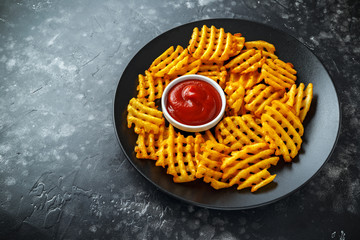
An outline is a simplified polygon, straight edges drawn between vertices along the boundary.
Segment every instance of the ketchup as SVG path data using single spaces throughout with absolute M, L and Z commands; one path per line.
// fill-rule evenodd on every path
M 215 118 L 220 112 L 222 103 L 220 95 L 214 87 L 210 84 L 204 81 L 193 79 L 195 80 L 188 80 L 181 82 L 177 84 L 169 91 L 166 106 L 169 113 L 174 119 L 181 123 L 189 125 L 200 125 L 205 124 L 209 122 Z

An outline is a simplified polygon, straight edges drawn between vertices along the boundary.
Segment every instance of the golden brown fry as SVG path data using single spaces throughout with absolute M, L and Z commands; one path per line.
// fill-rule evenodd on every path
M 299 118 L 290 110 L 289 106 L 277 100 L 273 100 L 272 106 L 265 106 L 265 113 L 261 117 L 262 124 L 265 131 L 268 136 L 276 145 L 276 155 L 282 155 L 285 161 L 290 162 L 297 154 L 301 146 L 302 141 L 301 136 L 303 135 L 304 129 L 302 124 Z
M 212 25 L 209 29 L 205 24 L 200 31 L 197 27 L 193 29 L 193 33 L 190 40 L 189 44 L 188 49 L 191 55 L 196 58 L 205 61 L 225 61 L 239 52 L 243 46 L 243 39 L 237 35 L 236 37 L 229 33 L 225 33 L 223 28 L 218 29 Z
M 220 144 L 221 143 L 229 147 L 234 151 L 241 149 L 243 146 L 261 142 L 265 142 L 264 133 L 261 127 L 255 122 L 254 118 L 250 115 L 245 115 L 241 116 L 236 116 L 226 117 L 221 121 L 218 124 L 215 129 L 215 135 Z
M 246 95 L 244 99 L 245 103 L 245 108 L 253 113 L 255 116 L 260 117 L 265 107 L 266 106 L 270 105 L 273 100 L 276 100 L 281 98 L 284 93 L 284 91 L 283 90 L 277 91 L 271 86 L 267 86 L 263 84 L 258 84 L 260 85 L 256 85 L 253 89 L 247 91 Z
M 255 143 L 257 144 L 248 145 L 244 146 L 240 151 L 233 151 L 230 156 L 224 158 L 221 168 L 223 170 L 223 174 L 222 178 L 228 180 L 230 186 L 237 184 L 238 186 L 238 190 L 245 188 L 250 187 L 252 192 L 256 191 L 259 188 L 269 183 L 274 179 L 276 175 L 272 175 L 266 170 L 272 165 L 276 165 L 279 159 L 278 157 L 272 157 L 274 150 L 269 148 L 268 143 Z
M 152 133 L 156 134 L 159 133 L 160 126 L 164 124 L 165 121 L 162 115 L 162 112 L 156 109 L 154 103 L 151 108 L 147 103 L 139 99 L 133 98 L 130 101 L 127 109 L 128 113 L 127 117 L 128 127 L 129 129 L 134 123 L 135 127 L 135 131 L 138 135 L 143 132 Z
M 266 83 L 272 86 L 276 89 L 280 90 L 285 89 L 290 89 L 291 87 L 295 82 L 297 78 L 295 75 L 297 73 L 296 71 L 292 66 L 292 64 L 286 63 L 278 59 L 273 60 L 268 58 L 262 66 L 261 73 L 261 79 L 264 79 Z

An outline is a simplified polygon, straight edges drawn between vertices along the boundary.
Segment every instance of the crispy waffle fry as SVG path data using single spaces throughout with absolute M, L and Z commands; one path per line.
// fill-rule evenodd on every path
M 245 103 L 245 108 L 253 113 L 255 116 L 260 117 L 265 107 L 265 106 L 270 105 L 273 100 L 279 99 L 283 96 L 284 92 L 283 90 L 277 91 L 271 86 L 267 86 L 263 84 L 258 84 L 260 85 L 256 85 L 253 89 L 247 91 L 246 96 L 244 99 Z
M 196 59 L 192 57 L 189 57 L 189 59 L 187 62 L 187 64 L 182 64 L 178 63 L 176 66 L 172 67 L 168 73 L 172 80 L 173 79 L 179 76 L 190 74 L 196 74 L 198 71 L 202 63 L 200 59 Z
M 297 91 L 297 87 L 296 84 L 293 84 L 290 89 L 286 92 L 285 92 L 284 96 L 279 100 L 283 103 L 285 103 L 290 106 L 293 107 L 295 100 L 295 96 Z
M 212 141 L 208 140 L 201 147 L 202 153 L 197 155 L 198 163 L 196 174 L 196 178 L 203 178 L 204 182 L 210 183 L 213 188 L 217 189 L 224 188 L 230 185 L 222 180 L 222 176 L 223 174 L 221 169 L 222 159 L 230 153 L 231 149 L 225 145 Z
M 231 51 L 230 56 L 235 56 L 239 54 L 244 47 L 245 39 L 245 38 L 241 36 L 243 35 L 241 33 L 237 33 L 233 35 L 234 39 L 234 43 Z
M 261 51 L 257 52 L 256 51 L 255 49 L 251 49 L 239 55 L 233 59 L 228 63 L 224 66 L 229 69 L 230 69 L 231 72 L 245 74 L 251 72 L 257 71 L 264 63 L 266 59 L 266 58 L 262 56 L 262 52 Z
M 178 69 L 187 64 L 189 58 L 189 54 L 187 50 L 180 46 L 177 46 L 175 50 L 173 46 L 169 48 L 162 54 L 156 59 L 153 62 L 149 68 L 149 72 L 150 72 L 156 77 L 162 77 L 166 74 L 173 68 Z
M 306 89 L 304 91 L 305 85 L 301 82 L 297 88 L 295 84 L 291 87 L 291 89 L 285 94 L 287 95 L 283 98 L 286 100 L 286 104 L 292 107 L 295 111 L 295 115 L 299 117 L 301 121 L 302 122 L 303 122 L 306 116 L 308 111 L 309 111 L 313 96 L 313 84 L 309 83 Z
M 289 106 L 277 100 L 274 100 L 271 106 L 266 106 L 264 114 L 262 114 L 261 119 L 262 125 L 268 137 L 272 139 L 276 146 L 276 155 L 282 155 L 286 162 L 290 162 L 297 154 L 301 146 L 302 141 L 301 137 L 304 131 L 303 126 L 299 118 L 290 110 Z
M 225 33 L 223 28 L 218 29 L 213 26 L 210 27 L 210 29 L 204 24 L 200 32 L 198 28 L 194 28 L 188 48 L 190 54 L 194 56 L 195 58 L 207 61 L 225 61 L 238 52 L 240 47 L 242 47 L 242 41 L 241 37 L 235 37 L 229 33 Z
M 257 71 L 253 71 L 246 74 L 235 73 L 231 72 L 227 75 L 229 76 L 228 82 L 239 82 L 245 89 L 249 89 L 260 82 L 261 82 L 260 75 L 261 74 Z
M 227 105 L 230 109 L 230 114 L 233 115 L 239 115 L 240 113 L 240 111 L 243 106 L 243 101 L 245 93 L 245 90 L 243 86 L 238 82 L 233 82 L 231 83 L 229 82 L 224 90 L 224 91 L 227 95 L 226 99 L 227 103 Z
M 216 82 L 224 89 L 226 84 L 227 74 L 226 68 L 222 65 L 222 62 L 218 63 L 214 62 L 203 62 L 201 66 L 199 68 L 197 74 L 202 75 L 208 77 L 212 79 Z
M 271 157 L 274 153 L 274 149 L 270 149 L 267 143 L 256 143 L 256 144 L 244 146 L 240 151 L 233 151 L 231 156 L 225 157 L 221 166 L 221 168 L 223 171 L 223 178 L 228 179 L 230 187 L 236 184 L 238 185 L 238 191 L 244 188 L 251 187 L 251 191 L 253 192 L 269 183 L 274 179 L 276 175 L 272 175 L 266 170 L 272 165 L 276 165 L 280 157 Z
M 263 51 L 268 52 L 273 54 L 275 51 L 276 50 L 274 45 L 265 41 L 261 40 L 256 40 L 258 41 L 251 41 L 245 42 L 245 48 L 248 49 L 254 49 Z
M 160 126 L 164 124 L 164 119 L 162 116 L 162 112 L 156 109 L 154 102 L 149 108 L 149 104 L 139 99 L 133 98 L 132 97 L 127 108 L 128 113 L 127 117 L 128 127 L 129 129 L 134 123 L 135 127 L 135 131 L 138 135 L 143 132 L 152 133 L 156 134 L 159 133 Z
M 209 141 L 217 142 L 216 138 L 214 136 L 210 130 L 206 130 L 203 136 L 203 139 L 206 141 L 211 140 Z
M 301 122 L 303 122 L 310 108 L 311 103 L 313 98 L 313 84 L 311 83 L 309 83 L 305 90 L 303 94 L 304 94 L 302 100 L 301 99 L 300 101 L 301 97 L 296 97 L 299 99 L 296 103 L 295 105 L 295 109 L 296 109 Z M 298 95 L 300 96 L 299 92 Z
M 240 190 L 244 188 L 251 187 L 251 192 L 255 192 L 256 191 L 260 188 L 264 186 L 273 181 L 277 174 L 271 175 L 266 168 L 254 174 L 251 174 L 245 181 L 240 184 L 239 185 L 237 189 Z M 271 164 L 268 163 L 264 163 L 268 165 L 262 166 L 263 162 L 262 163 L 255 167 L 257 167 L 257 169 L 261 169 Z
M 155 101 L 156 99 L 160 99 L 165 88 L 169 83 L 169 78 L 168 76 L 162 77 L 153 77 L 151 73 L 149 71 L 145 71 L 145 76 L 144 76 L 140 74 L 138 76 L 138 81 L 139 83 L 137 87 L 138 93 L 137 98 L 147 98 L 148 101 L 151 102 Z
M 165 139 L 161 142 L 160 148 L 158 152 L 158 160 L 156 163 L 157 166 L 167 166 L 167 174 L 173 175 L 173 182 L 187 182 L 195 180 L 196 168 L 196 164 L 195 158 L 200 148 L 199 145 L 201 142 L 201 135 L 197 134 L 195 138 L 191 135 L 185 138 L 181 133 L 176 133 L 173 126 L 169 125 L 168 133 Z
M 245 42 L 245 51 L 252 49 L 254 49 L 258 52 L 259 51 L 261 51 L 263 56 L 267 57 L 265 58 L 277 59 L 278 57 L 274 54 L 275 50 L 276 50 L 274 45 L 265 41 L 259 40 L 257 41 L 253 41 Z
M 228 146 L 234 151 L 241 149 L 245 145 L 262 142 L 265 142 L 264 133 L 261 127 L 255 122 L 254 118 L 250 115 L 244 115 L 242 116 L 236 116 L 226 117 L 221 121 L 218 124 L 215 129 L 215 135 L 218 141 Z
M 158 155 L 157 153 L 160 146 L 159 145 L 162 141 L 158 141 L 159 137 L 159 136 L 164 130 L 165 125 L 161 125 L 159 130 L 159 134 L 158 134 L 143 132 L 139 134 L 138 133 L 138 138 L 136 142 L 135 150 L 136 154 L 136 157 L 142 159 L 149 159 L 156 160 L 158 159 Z
M 168 149 L 166 143 L 165 145 L 166 140 L 167 142 L 171 142 L 172 145 L 174 143 L 172 142 L 175 137 L 175 132 L 173 126 L 169 125 L 169 127 L 161 127 L 157 136 L 157 140 L 158 150 L 156 153 L 156 158 L 157 160 L 155 164 L 156 166 L 160 166 L 164 168 L 166 167 L 167 159 L 168 155 L 173 156 L 173 152 L 168 153 L 174 149 L 172 148 Z
M 261 79 L 264 79 L 266 83 L 274 87 L 274 88 L 279 90 L 284 89 L 290 89 L 291 87 L 295 82 L 297 78 L 295 75 L 297 73 L 295 69 L 293 68 L 292 64 L 286 63 L 278 59 L 273 60 L 268 58 L 262 66 L 261 73 Z

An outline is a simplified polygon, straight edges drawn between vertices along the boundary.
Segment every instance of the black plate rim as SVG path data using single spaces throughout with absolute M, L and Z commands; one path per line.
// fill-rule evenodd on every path
M 252 209 L 269 205 L 285 198 L 300 190 L 302 188 L 309 182 L 316 177 L 323 168 L 325 164 L 329 161 L 337 145 L 339 138 L 342 126 L 342 115 L 341 102 L 339 101 L 339 97 L 338 90 L 335 83 L 324 64 L 314 52 L 305 44 L 300 41 L 295 37 L 291 34 L 273 26 L 260 22 L 253 20 L 245 19 L 223 18 L 212 18 L 208 19 L 205 19 L 189 22 L 169 29 L 163 32 L 144 44 L 135 54 L 130 57 L 128 62 L 126 66 L 122 72 L 117 84 L 116 90 L 114 94 L 113 101 L 113 113 L 112 115 L 115 134 L 121 149 L 126 158 L 137 171 L 141 175 L 146 179 L 154 186 L 159 190 L 172 197 L 181 201 L 192 205 L 209 209 L 230 211 L 231 210 L 243 210 Z M 302 184 L 298 186 L 298 187 L 279 197 L 262 203 L 244 207 L 238 207 L 216 206 L 208 204 L 205 204 L 190 200 L 178 195 L 172 193 L 166 190 L 161 187 L 147 176 L 133 163 L 131 159 L 125 150 L 118 134 L 116 126 L 116 117 L 115 113 L 116 103 L 116 97 L 118 93 L 121 79 L 125 71 L 128 67 L 132 60 L 134 58 L 149 44 L 154 41 L 155 41 L 163 35 L 165 35 L 169 32 L 187 25 L 197 24 L 204 23 L 208 21 L 215 21 L 218 20 L 230 20 L 246 22 L 258 24 L 276 31 L 282 34 L 290 36 L 294 40 L 306 48 L 319 62 L 329 77 L 334 88 L 336 95 L 336 100 L 339 113 L 338 125 L 337 128 L 338 128 L 335 139 L 334 143 L 327 157 L 322 164 L 315 173 Z

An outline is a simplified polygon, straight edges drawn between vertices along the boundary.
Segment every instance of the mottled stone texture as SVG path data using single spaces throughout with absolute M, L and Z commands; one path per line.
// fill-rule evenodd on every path
M 228 239 L 359 239 L 360 193 L 360 121 L 358 112 L 360 100 L 360 2 L 355 0 L 339 0 L 297 1 L 285 0 L 263 1 L 246 0 L 240 1 L 191 0 L 169 1 L 124 1 L 106 0 L 102 1 L 36 0 L 21 1 L 3 0 L 0 4 L 0 239 Z M 303 188 L 282 200 L 270 205 L 256 209 L 240 211 L 217 211 L 191 206 L 164 194 L 143 178 L 127 161 L 117 141 L 112 121 L 113 99 L 118 81 L 126 65 L 139 49 L 156 36 L 174 27 L 196 20 L 221 17 L 243 19 L 266 23 L 293 35 L 314 52 L 327 68 L 337 88 L 342 110 L 342 126 L 338 143 L 332 156 L 321 171 Z

